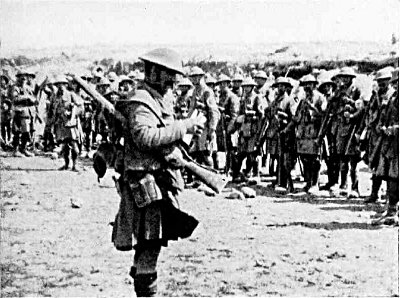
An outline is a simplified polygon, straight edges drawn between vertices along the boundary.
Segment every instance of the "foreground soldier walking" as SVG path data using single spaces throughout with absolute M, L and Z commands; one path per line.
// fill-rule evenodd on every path
M 124 133 L 124 142 L 123 167 L 120 171 L 122 175 L 118 180 L 117 185 L 121 198 L 120 206 L 113 229 L 113 242 L 117 249 L 126 251 L 135 249 L 134 261 L 130 274 L 134 280 L 135 291 L 137 296 L 155 296 L 157 291 L 157 263 L 160 252 L 162 246 L 167 246 L 169 240 L 176 240 L 190 236 L 198 223 L 196 219 L 179 210 L 177 197 L 184 187 L 184 183 L 179 166 L 173 163 L 174 157 L 182 153 L 176 146 L 186 133 L 200 133 L 202 126 L 202 117 L 195 117 L 191 119 L 173 120 L 173 106 L 166 104 L 165 96 L 175 83 L 175 75 L 183 72 L 179 55 L 173 51 L 166 49 L 156 49 L 140 57 L 145 63 L 145 81 L 141 89 L 137 90 L 135 94 L 127 100 L 123 113 L 128 120 Z

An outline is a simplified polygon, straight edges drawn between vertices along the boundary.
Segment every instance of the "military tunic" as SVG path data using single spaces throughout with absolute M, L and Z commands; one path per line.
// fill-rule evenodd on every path
M 203 132 L 200 136 L 193 139 L 194 143 L 191 149 L 191 152 L 195 152 L 204 151 L 211 152 L 217 149 L 216 138 L 216 133 L 211 140 L 209 139 L 210 131 L 215 131 L 220 117 L 220 113 L 218 107 L 214 93 L 203 81 L 194 89 L 190 100 L 188 118 L 192 115 L 195 109 L 199 109 L 205 116 L 207 120 Z

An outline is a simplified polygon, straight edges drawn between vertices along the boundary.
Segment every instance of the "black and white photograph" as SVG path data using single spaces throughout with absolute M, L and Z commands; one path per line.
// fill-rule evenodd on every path
M 60 0 L 0 0 L 1 127 L 0 144 L 0 297 L 399 297 L 399 92 L 400 0 Z

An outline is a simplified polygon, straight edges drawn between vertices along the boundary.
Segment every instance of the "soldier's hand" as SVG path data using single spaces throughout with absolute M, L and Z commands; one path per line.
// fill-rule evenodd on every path
M 346 118 L 350 118 L 351 115 L 350 112 L 346 111 L 344 113 L 344 117 Z
M 201 114 L 197 116 L 192 118 L 188 118 L 183 120 L 184 122 L 188 133 L 193 134 L 201 134 L 202 130 L 203 132 L 205 121 L 206 120 L 204 116 L 204 115 Z
M 171 165 L 174 167 L 179 168 L 180 168 L 184 167 L 185 163 L 182 152 L 179 148 L 176 147 L 171 153 L 165 156 L 165 160 Z

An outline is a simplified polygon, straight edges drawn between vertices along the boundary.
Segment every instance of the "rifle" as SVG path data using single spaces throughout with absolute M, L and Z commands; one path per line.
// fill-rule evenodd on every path
M 228 163 L 228 159 L 230 158 L 230 148 L 228 148 L 229 146 L 227 139 L 226 130 L 227 129 L 226 125 L 226 121 L 225 112 L 224 114 L 225 109 L 222 107 L 218 107 L 220 111 L 221 116 L 221 120 L 222 134 L 225 150 L 225 156 L 226 158 L 224 170 L 225 174 L 227 174 L 229 173 L 229 169 L 230 163 Z
M 183 158 L 181 161 L 184 168 L 189 172 L 196 176 L 204 183 L 213 190 L 218 193 L 224 188 L 228 181 L 226 177 L 215 172 L 216 171 L 208 167 L 199 164 L 194 161 L 189 155 L 185 149 L 189 146 L 181 140 L 178 143 L 177 149 L 182 153 Z M 102 106 L 106 110 L 117 119 L 126 125 L 127 120 L 123 114 L 119 111 L 108 101 L 104 97 L 91 87 L 82 79 L 79 76 L 71 75 L 74 80 L 80 85 L 82 89 Z M 154 114 L 158 116 L 155 112 L 150 106 L 147 106 Z M 162 124 L 164 124 L 162 118 L 158 118 Z

